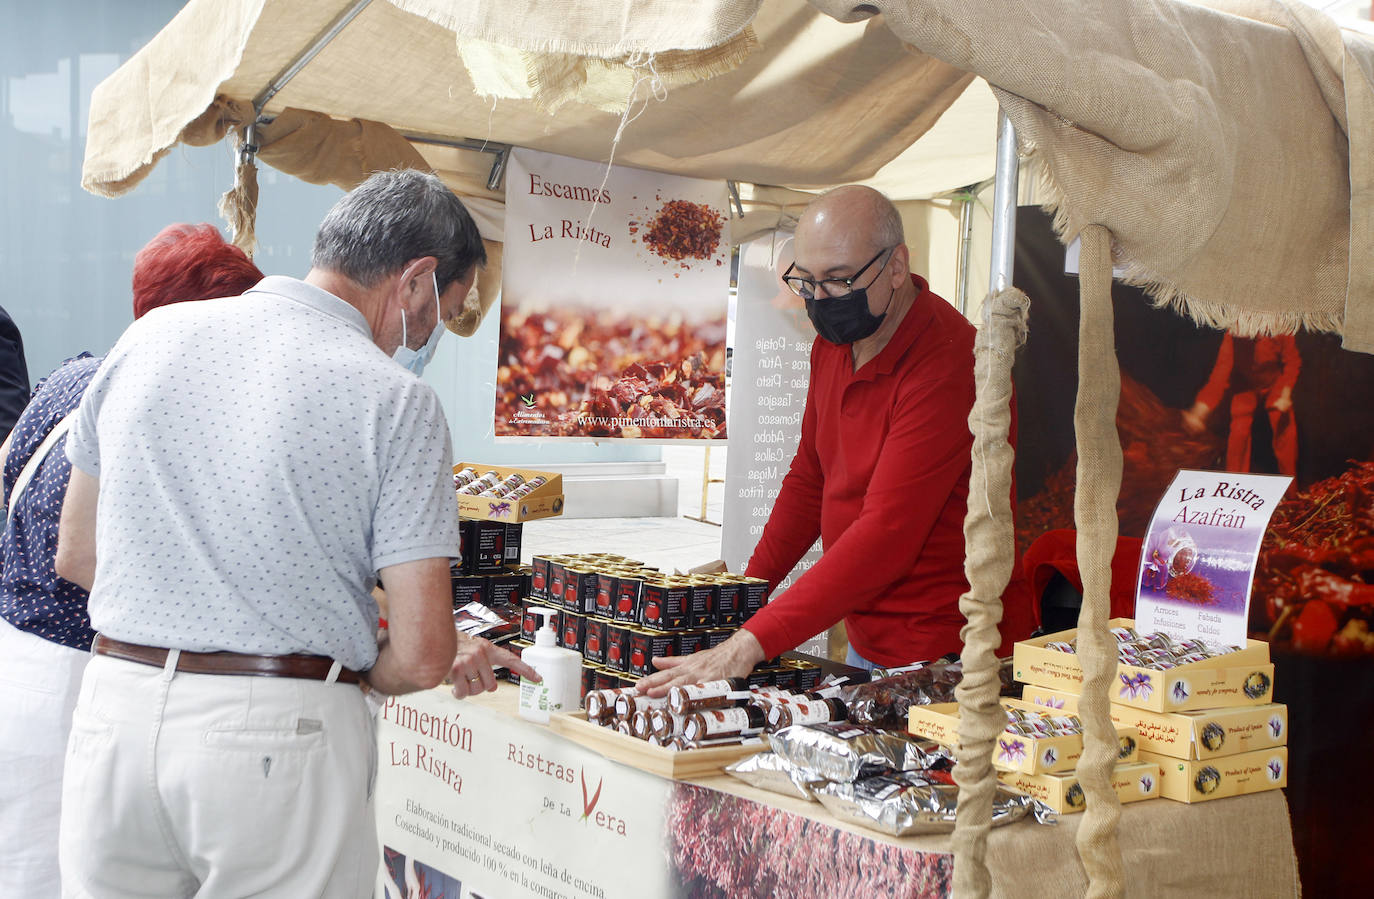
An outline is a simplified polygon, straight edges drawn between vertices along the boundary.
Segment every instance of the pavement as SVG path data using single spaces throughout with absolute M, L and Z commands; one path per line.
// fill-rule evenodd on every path
M 663 456 L 668 476 L 679 479 L 679 515 L 673 518 L 646 517 L 634 518 L 574 519 L 554 518 L 527 522 L 523 530 L 522 558 L 527 562 L 536 553 L 616 552 L 665 571 L 682 570 L 717 559 L 721 554 L 721 527 L 695 520 L 686 516 L 703 517 L 712 522 L 721 522 L 723 506 L 723 483 L 708 484 L 706 510 L 702 515 L 702 485 L 707 449 L 703 446 L 664 446 Z M 726 456 L 723 446 L 709 451 L 710 478 L 724 479 Z

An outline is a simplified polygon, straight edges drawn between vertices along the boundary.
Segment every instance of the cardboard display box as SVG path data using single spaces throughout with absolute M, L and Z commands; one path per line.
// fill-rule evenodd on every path
M 1156 762 L 1160 767 L 1160 795 L 1168 799 L 1192 803 L 1286 787 L 1288 758 L 1286 747 L 1279 746 L 1245 753 L 1198 760 L 1183 760 L 1148 752 L 1140 752 L 1141 760 Z
M 1082 734 L 1042 737 L 1032 737 L 1003 732 L 997 736 L 993 752 L 993 765 L 1000 770 L 1021 772 L 1032 775 L 1058 773 L 1074 770 L 1083 750 Z M 957 703 L 944 703 L 924 706 L 911 706 L 908 713 L 908 732 L 953 748 L 958 746 L 959 707 Z M 1132 728 L 1117 728 L 1121 749 L 1117 764 L 1133 763 L 1137 757 L 1139 739 Z M 1040 711 L 1029 704 L 1003 699 L 1003 706 L 1029 708 Z
M 1117 663 L 1117 680 L 1111 688 L 1110 699 L 1115 703 L 1161 712 L 1268 704 L 1272 701 L 1273 667 L 1269 660 L 1268 643 L 1247 639 L 1247 645 L 1234 652 L 1164 670 L 1143 668 Z M 1077 654 L 1046 648 L 1047 643 L 1073 641 L 1076 629 L 1019 642 L 1014 647 L 1013 670 L 1015 679 L 1025 683 L 1073 693 L 1080 693 L 1083 677 Z M 1109 627 L 1134 626 L 1131 619 L 1114 619 L 1108 622 Z
M 1286 705 L 1273 703 L 1250 707 L 1245 706 L 1171 713 L 1152 712 L 1110 702 L 1109 712 L 1114 724 L 1136 728 L 1141 750 L 1181 759 L 1204 759 L 1286 745 L 1288 729 L 1288 711 Z M 1023 699 L 1037 705 L 1076 715 L 1079 698 L 1076 694 L 1035 686 L 1026 686 Z
M 1082 812 L 1086 807 L 1086 799 L 1076 774 L 1044 774 L 1034 775 L 1021 772 L 998 771 L 997 776 L 1000 783 L 1046 803 L 1056 812 L 1060 814 Z M 1152 762 L 1137 762 L 1118 765 L 1113 771 L 1110 784 L 1122 804 L 1159 797 L 1160 793 L 1160 777 L 1159 766 Z
M 453 467 L 453 474 L 470 467 L 480 474 L 493 470 L 504 479 L 512 474 L 520 474 L 527 482 L 536 477 L 546 477 L 546 482 L 524 497 L 517 499 L 498 499 L 457 494 L 460 517 L 507 522 L 521 522 L 561 515 L 564 505 L 561 474 L 528 469 L 467 462 L 461 462 Z

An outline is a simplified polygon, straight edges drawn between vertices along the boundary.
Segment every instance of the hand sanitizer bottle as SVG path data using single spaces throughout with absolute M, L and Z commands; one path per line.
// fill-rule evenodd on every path
M 537 723 L 547 724 L 551 713 L 576 710 L 580 705 L 582 655 L 574 650 L 557 647 L 555 633 L 549 625 L 549 618 L 557 613 L 551 609 L 533 606 L 529 611 L 543 617 L 543 624 L 535 633 L 535 645 L 524 650 L 520 657 L 540 674 L 542 681 L 537 683 L 521 678 L 518 710 L 521 716 Z

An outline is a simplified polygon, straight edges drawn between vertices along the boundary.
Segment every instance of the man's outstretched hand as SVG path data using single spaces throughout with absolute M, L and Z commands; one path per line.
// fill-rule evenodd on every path
M 741 629 L 719 646 L 686 656 L 672 656 L 653 659 L 653 664 L 660 670 L 641 679 L 636 685 L 639 690 L 651 697 L 665 696 L 671 686 L 692 684 L 748 675 L 755 665 L 765 658 L 763 649 L 751 632 Z

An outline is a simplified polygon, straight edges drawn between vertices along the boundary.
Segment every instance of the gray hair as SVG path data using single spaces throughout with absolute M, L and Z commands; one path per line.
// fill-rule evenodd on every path
M 893 247 L 905 243 L 904 228 L 899 212 L 891 200 L 879 192 L 874 202 L 874 236 L 879 246 L 884 247 Z
M 473 267 L 486 264 L 486 254 L 476 225 L 459 198 L 433 174 L 410 169 L 377 172 L 337 202 L 320 225 L 312 252 L 312 267 L 338 273 L 367 288 L 402 269 L 408 261 L 425 256 L 434 256 L 438 261 L 436 273 L 440 290 L 467 276 Z

